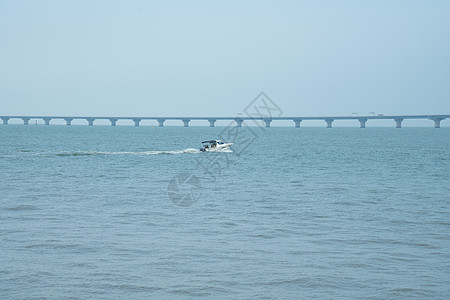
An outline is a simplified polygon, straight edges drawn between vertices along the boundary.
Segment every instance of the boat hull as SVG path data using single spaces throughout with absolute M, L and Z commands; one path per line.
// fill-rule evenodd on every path
M 200 151 L 205 152 L 218 152 L 229 149 L 232 144 L 233 143 L 225 143 L 227 144 L 222 144 L 218 145 L 215 147 L 210 147 L 206 148 L 204 147 L 200 148 Z

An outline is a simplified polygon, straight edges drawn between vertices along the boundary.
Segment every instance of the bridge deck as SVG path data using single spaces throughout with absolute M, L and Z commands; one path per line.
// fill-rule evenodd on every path
M 103 116 L 40 116 L 34 115 L 24 116 L 0 116 L 4 124 L 8 124 L 9 119 L 22 119 L 24 124 L 27 125 L 30 119 L 40 119 L 44 120 L 46 125 L 49 125 L 51 120 L 58 119 L 65 120 L 67 125 L 71 125 L 71 121 L 82 119 L 88 121 L 88 124 L 92 126 L 95 120 L 109 120 L 114 127 L 118 120 L 130 120 L 134 121 L 136 126 L 139 126 L 140 122 L 144 120 L 157 120 L 161 128 L 166 120 L 179 120 L 183 122 L 185 127 L 188 127 L 189 122 L 193 120 L 205 120 L 209 121 L 211 127 L 214 127 L 215 122 L 221 120 L 226 120 L 235 121 L 240 128 L 244 121 L 253 120 L 260 120 L 265 122 L 266 127 L 270 127 L 270 122 L 278 120 L 289 120 L 294 121 L 296 127 L 300 127 L 300 123 L 305 120 L 324 120 L 330 129 L 334 120 L 359 120 L 361 128 L 365 128 L 365 125 L 368 120 L 393 119 L 396 123 L 396 127 L 400 128 L 403 120 L 410 119 L 426 119 L 433 120 L 436 128 L 440 128 L 440 122 L 445 119 L 450 118 L 450 115 L 382 115 L 340 116 L 294 116 L 288 117 L 252 116 L 218 117 L 211 116 L 209 117 L 162 117 L 141 117 L 137 116 L 133 117 L 125 117 L 113 116 L 109 117 Z

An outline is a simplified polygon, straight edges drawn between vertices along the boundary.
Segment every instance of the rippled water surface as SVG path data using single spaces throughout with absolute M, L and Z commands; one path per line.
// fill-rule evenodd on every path
M 331 128 L 255 128 L 239 135 L 231 153 L 199 153 L 200 141 L 224 136 L 222 127 L 182 127 L 34 126 L 7 125 L 0 128 L 0 299 L 64 298 L 81 299 L 206 298 L 277 299 L 323 298 L 328 299 L 431 299 L 448 299 L 450 289 L 450 128 Z

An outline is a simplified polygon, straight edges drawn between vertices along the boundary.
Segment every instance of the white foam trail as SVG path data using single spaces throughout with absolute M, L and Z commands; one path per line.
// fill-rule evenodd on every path
M 192 148 L 188 148 L 183 150 L 167 151 L 156 151 L 138 152 L 134 152 L 137 154 L 146 155 L 150 155 L 167 154 L 175 154 L 194 153 L 200 153 L 201 151 L 197 149 Z
M 118 152 L 96 151 L 68 151 L 56 153 L 57 156 L 80 156 L 101 155 L 156 155 L 165 154 L 169 155 L 174 154 L 194 154 L 201 153 L 201 151 L 197 149 L 192 148 L 188 148 L 183 150 L 158 150 L 139 152 L 130 152 L 126 151 Z M 232 149 L 218 149 L 212 152 L 232 152 Z
M 216 149 L 218 148 L 214 149 L 215 148 L 211 149 L 205 153 L 212 152 L 216 152 L 229 153 L 234 152 L 230 149 Z
M 200 150 L 192 148 L 188 148 L 183 150 L 156 150 L 139 152 L 135 152 L 123 151 L 119 152 L 97 151 L 66 151 L 62 152 L 54 153 L 54 155 L 61 156 L 81 156 L 104 155 L 157 155 L 164 154 L 168 155 L 181 154 L 195 154 L 202 153 Z M 230 149 L 214 149 L 216 150 L 206 152 L 206 153 L 211 152 L 218 152 L 227 153 L 234 152 Z M 52 154 L 50 153 L 40 153 L 43 154 Z

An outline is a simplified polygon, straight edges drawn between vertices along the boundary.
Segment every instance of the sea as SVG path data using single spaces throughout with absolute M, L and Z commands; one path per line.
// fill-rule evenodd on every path
M 199 127 L 102 126 L 0 125 L 0 299 L 450 299 L 450 128 L 317 128 L 242 126 Z M 219 138 L 235 144 L 228 151 L 200 152 L 201 141 Z

